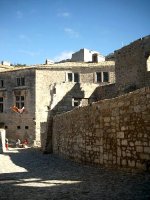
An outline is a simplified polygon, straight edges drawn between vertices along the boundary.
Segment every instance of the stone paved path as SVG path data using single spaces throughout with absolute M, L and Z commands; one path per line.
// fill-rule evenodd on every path
M 7 152 L 3 154 L 0 154 L 0 200 L 70 200 L 150 200 L 150 173 L 146 172 L 141 173 L 125 172 L 125 171 L 100 168 L 85 166 L 66 160 L 57 157 L 57 156 L 48 154 L 46 155 L 42 154 L 39 150 L 31 149 L 26 149 L 18 150 L 12 149 Z

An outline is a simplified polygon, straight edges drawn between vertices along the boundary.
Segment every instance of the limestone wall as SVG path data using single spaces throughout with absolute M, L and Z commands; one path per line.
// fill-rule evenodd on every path
M 117 89 L 120 94 L 126 93 L 134 90 L 138 88 L 146 87 L 150 85 L 150 72 L 148 69 L 148 61 L 150 54 L 150 36 L 148 36 L 135 41 L 119 50 L 115 51 L 115 67 L 116 81 L 116 85 Z
M 86 163 L 109 166 L 137 168 L 144 170 L 150 161 L 150 88 L 148 87 L 110 100 L 102 100 L 87 107 L 77 108 L 72 111 L 54 117 L 53 122 L 53 152 L 67 158 L 70 158 L 82 163 Z

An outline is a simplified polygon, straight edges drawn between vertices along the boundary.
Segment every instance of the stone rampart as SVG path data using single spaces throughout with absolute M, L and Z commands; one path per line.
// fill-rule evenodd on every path
M 129 168 L 144 169 L 149 168 L 150 158 L 150 87 L 143 88 L 116 98 L 107 100 L 102 100 L 89 106 L 74 109 L 74 110 L 54 117 L 53 122 L 53 152 L 63 157 L 72 159 L 78 162 L 109 166 Z

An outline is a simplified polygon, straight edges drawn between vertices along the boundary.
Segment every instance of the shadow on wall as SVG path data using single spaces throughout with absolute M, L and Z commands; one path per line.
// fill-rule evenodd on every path
M 56 90 L 55 85 L 56 87 L 55 83 L 54 86 L 51 90 L 50 92 L 51 100 L 48 107 L 48 113 L 47 122 L 45 123 L 41 123 L 41 143 L 42 149 L 44 153 L 52 153 L 52 135 L 53 121 L 53 117 L 54 115 L 63 113 L 71 110 L 75 108 L 75 106 L 79 106 L 78 105 L 83 98 L 84 100 L 85 94 L 86 93 L 82 90 L 81 85 L 80 83 L 72 83 L 72 85 L 71 89 L 67 92 L 66 92 L 65 96 L 62 97 L 61 100 L 56 99 L 56 97 L 60 95 L 58 93 L 62 91 L 65 86 L 65 82 L 64 85 L 62 84 L 63 88 L 62 86 L 61 91 L 54 91 Z M 55 92 L 57 92 L 57 94 L 56 95 L 55 97 Z M 88 102 L 87 103 L 88 105 Z

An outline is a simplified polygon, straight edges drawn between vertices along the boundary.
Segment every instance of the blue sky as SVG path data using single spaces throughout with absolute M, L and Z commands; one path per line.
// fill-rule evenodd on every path
M 35 64 L 40 64 L 45 62 L 46 58 L 56 61 L 67 58 L 74 52 L 78 51 L 82 48 L 86 48 L 91 50 L 95 50 L 99 52 L 103 55 L 106 55 L 139 38 L 150 34 L 150 0 L 0 0 L 0 61 L 5 60 L 9 61 L 14 64 L 18 63 L 30 65 Z

